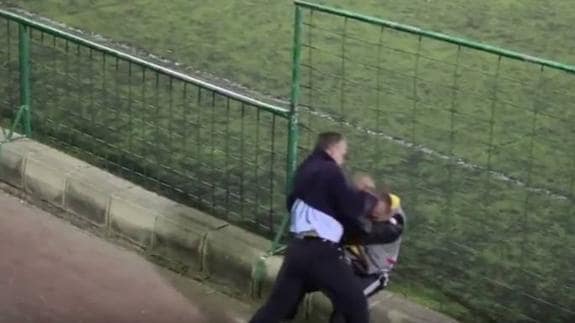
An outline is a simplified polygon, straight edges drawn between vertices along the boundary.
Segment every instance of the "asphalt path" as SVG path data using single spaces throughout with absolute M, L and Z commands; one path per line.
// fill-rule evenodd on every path
M 188 279 L 182 279 L 173 274 L 150 263 L 135 253 L 103 240 L 16 198 L 0 191 L 0 322 L 20 323 L 83 322 L 89 323 L 118 322 L 156 322 L 160 323 L 195 322 L 241 322 L 250 316 L 251 308 Z

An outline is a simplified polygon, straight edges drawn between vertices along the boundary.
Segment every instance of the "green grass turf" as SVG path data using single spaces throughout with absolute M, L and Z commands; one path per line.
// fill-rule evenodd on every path
M 201 70 L 225 77 L 257 90 L 275 95 L 287 96 L 289 88 L 290 59 L 291 55 L 293 6 L 291 1 L 244 1 L 222 0 L 200 1 L 177 0 L 167 1 L 143 0 L 51 0 L 21 0 L 11 2 L 21 7 L 79 28 L 102 34 L 115 40 L 126 42 Z M 575 37 L 571 31 L 571 23 L 575 18 L 575 9 L 569 0 L 507 0 L 459 1 L 415 0 L 361 1 L 320 1 L 320 2 L 400 22 L 464 37 L 480 40 L 487 43 L 567 62 L 572 61 L 575 47 Z

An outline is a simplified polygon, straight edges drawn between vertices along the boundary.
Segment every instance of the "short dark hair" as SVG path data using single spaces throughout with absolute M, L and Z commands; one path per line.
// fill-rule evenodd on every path
M 317 137 L 316 147 L 314 148 L 321 150 L 326 150 L 342 141 L 346 139 L 345 138 L 342 133 L 334 132 L 322 132 L 324 133 L 320 133 Z

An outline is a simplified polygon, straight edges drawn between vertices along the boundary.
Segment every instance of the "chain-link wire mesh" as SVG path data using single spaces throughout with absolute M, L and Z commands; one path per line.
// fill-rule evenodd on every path
M 54 29 L 31 24 L 29 28 L 31 77 L 33 138 L 75 155 L 89 162 L 174 199 L 191 205 L 265 235 L 272 236 L 281 217 L 285 214 L 286 160 L 288 128 L 287 111 L 242 96 L 115 50 Z M 8 71 L 0 76 L 2 112 L 11 110 L 18 95 L 18 23 L 6 18 L 0 18 L 1 41 L 10 45 L 1 47 L 2 69 Z
M 410 217 L 399 273 L 399 284 L 419 283 L 438 290 L 472 312 L 451 314 L 467 321 L 521 322 L 526 321 L 565 322 L 575 318 L 575 273 L 572 265 L 575 261 L 575 199 L 573 190 L 575 175 L 575 106 L 572 90 L 575 85 L 575 75 L 570 67 L 527 57 L 492 48 L 483 51 L 474 44 L 413 28 L 316 5 L 299 3 L 302 18 L 301 49 L 301 99 L 302 157 L 312 147 L 314 134 L 327 129 L 339 129 L 350 138 L 350 168 L 369 172 L 401 196 Z
M 10 128 L 12 119 L 15 117 L 19 103 L 19 99 L 18 48 L 18 24 L 7 20 L 0 20 L 0 108 L 0 125 L 4 128 Z

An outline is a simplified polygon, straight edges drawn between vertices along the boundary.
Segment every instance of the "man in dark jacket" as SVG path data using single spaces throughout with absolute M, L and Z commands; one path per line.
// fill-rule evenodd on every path
M 333 132 L 319 134 L 315 150 L 299 167 L 295 176 L 293 189 L 287 200 L 287 207 L 291 214 L 291 225 L 290 230 L 294 235 L 288 246 L 284 260 L 271 293 L 266 303 L 258 311 L 250 322 L 255 323 L 275 323 L 289 317 L 298 306 L 306 292 L 316 290 L 323 292 L 331 301 L 335 309 L 342 314 L 348 323 L 369 323 L 369 317 L 366 298 L 350 266 L 345 262 L 341 241 L 344 232 L 352 234 L 365 233 L 366 229 L 361 219 L 375 210 L 379 199 L 372 194 L 359 190 L 348 184 L 341 169 L 347 152 L 347 142 L 341 134 Z

